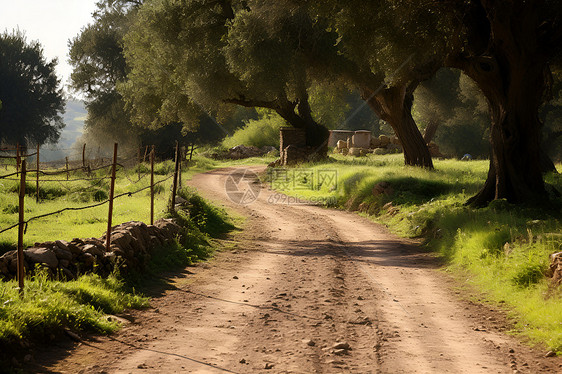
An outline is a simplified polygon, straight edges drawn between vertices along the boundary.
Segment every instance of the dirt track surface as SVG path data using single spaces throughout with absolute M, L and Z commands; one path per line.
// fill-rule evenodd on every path
M 225 193 L 225 179 L 233 172 L 243 173 L 242 169 L 229 168 L 198 175 L 190 182 L 203 196 L 248 218 L 243 232 L 236 235 L 237 247 L 220 253 L 211 261 L 170 277 L 171 285 L 154 298 L 148 311 L 132 311 L 129 319 L 135 320 L 113 336 L 92 338 L 79 344 L 63 345 L 38 351 L 30 370 L 38 372 L 95 373 L 464 373 L 562 373 L 562 359 L 542 357 L 546 351 L 527 348 L 505 333 L 509 327 L 502 313 L 473 301 L 467 301 L 466 293 L 438 268 L 438 262 L 429 254 L 421 252 L 414 244 L 389 234 L 384 228 L 354 214 L 307 205 L 272 204 L 268 202 L 271 192 L 262 187 L 258 200 L 244 206 L 233 203 Z

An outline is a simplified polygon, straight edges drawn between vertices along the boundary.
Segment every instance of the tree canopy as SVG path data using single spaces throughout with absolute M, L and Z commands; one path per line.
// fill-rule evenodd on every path
M 10 33 L 6 32 L 0 34 L 0 99 L 2 106 L 0 113 L 0 140 L 4 143 L 25 145 L 51 143 L 56 143 L 64 126 L 62 115 L 64 111 L 65 102 L 59 80 L 55 74 L 56 59 L 48 61 L 44 58 L 41 45 L 37 42 L 28 42 L 24 34 L 18 31 Z
M 125 79 L 129 71 L 123 55 L 122 39 L 128 28 L 130 16 L 141 2 L 104 0 L 98 3 L 94 18 L 94 22 L 84 27 L 78 35 L 69 42 L 70 52 L 70 62 L 73 67 L 73 71 L 71 75 L 71 87 L 75 90 L 84 94 L 88 116 L 85 122 L 86 136 L 98 140 L 102 140 L 109 143 L 116 141 L 127 144 L 136 143 L 138 132 L 131 123 L 129 114 L 125 111 L 123 99 L 116 89 L 117 83 Z
M 308 91 L 311 81 L 293 38 L 286 38 L 286 34 L 296 31 L 288 29 L 271 30 L 260 15 L 249 9 L 244 2 L 203 2 L 193 1 L 150 1 L 141 8 L 135 23 L 125 39 L 127 60 L 132 68 L 128 81 L 121 85 L 120 89 L 137 121 L 151 120 L 156 123 L 178 121 L 189 125 L 202 109 L 207 112 L 222 117 L 231 110 L 232 104 L 249 107 L 261 107 L 273 110 L 294 126 L 303 128 L 312 135 L 308 138 L 321 144 L 327 137 L 327 130 L 315 122 L 311 114 Z M 279 33 L 276 37 L 267 34 L 275 31 Z
M 441 130 L 435 135 L 459 154 L 466 143 L 474 144 L 472 153 L 483 154 L 488 133 L 491 140 L 490 173 L 483 189 L 471 202 L 481 206 L 493 199 L 505 198 L 512 202 L 542 199 L 546 194 L 542 173 L 546 154 L 540 145 L 542 123 L 539 117 L 539 108 L 550 109 L 546 103 L 549 91 L 556 97 L 558 91 L 552 89 L 551 66 L 560 66 L 562 46 L 562 4 L 553 0 L 528 1 L 514 0 L 502 2 L 486 0 L 447 1 L 381 0 L 376 2 L 329 0 L 325 1 L 263 0 L 148 0 L 143 3 L 105 0 L 104 17 L 97 17 L 98 24 L 120 18 L 118 27 L 95 32 L 98 47 L 109 39 L 118 53 L 107 47 L 95 53 L 76 54 L 74 58 L 84 69 L 76 69 L 75 78 L 84 90 L 107 94 L 105 87 L 111 87 L 111 94 L 124 98 L 130 122 L 157 125 L 182 123 L 184 130 L 197 126 L 203 112 L 222 119 L 232 113 L 232 105 L 267 108 L 276 112 L 292 125 L 306 129 L 310 145 L 319 146 L 325 142 L 327 132 L 321 121 L 332 125 L 345 119 L 347 90 L 358 90 L 378 118 L 390 124 L 402 143 L 406 164 L 433 168 L 427 145 L 430 134 L 424 140 L 415 119 L 424 127 L 439 122 Z M 103 53 L 113 54 L 114 61 L 101 69 L 95 64 L 104 60 Z M 73 47 L 86 46 L 88 33 L 85 29 L 82 40 L 76 40 Z M 444 67 L 456 68 L 457 72 L 440 70 Z M 112 79 L 112 71 L 117 72 L 118 79 Z M 554 123 L 546 113 L 542 118 Z M 486 118 L 488 112 L 490 116 L 489 129 Z M 330 112 L 329 105 L 339 108 Z

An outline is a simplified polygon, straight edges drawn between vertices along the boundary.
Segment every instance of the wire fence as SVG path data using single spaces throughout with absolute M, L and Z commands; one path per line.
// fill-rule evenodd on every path
M 103 205 L 108 204 L 108 225 L 106 237 L 106 250 L 110 251 L 113 209 L 113 200 L 126 196 L 132 196 L 150 188 L 150 224 L 154 224 L 154 187 L 173 178 L 170 209 L 174 209 L 176 191 L 178 187 L 178 178 L 181 183 L 180 150 L 176 141 L 175 154 L 175 167 L 173 173 L 155 182 L 154 164 L 155 150 L 154 145 L 150 149 L 146 146 L 143 157 L 140 149 L 137 156 L 118 160 L 118 144 L 114 144 L 114 152 L 112 162 L 92 168 L 85 158 L 85 145 L 83 149 L 82 166 L 70 168 L 66 158 L 65 168 L 52 170 L 41 170 L 39 161 L 40 151 L 37 146 L 37 152 L 30 154 L 20 154 L 17 146 L 15 156 L 0 156 L 0 158 L 9 158 L 16 159 L 16 172 L 0 175 L 0 180 L 12 180 L 21 182 L 18 190 L 19 196 L 18 208 L 19 218 L 18 222 L 8 227 L 0 229 L 0 234 L 18 227 L 18 243 L 17 260 L 18 268 L 17 275 L 20 291 L 23 292 L 24 271 L 23 266 L 23 238 L 30 222 L 69 211 L 77 211 L 95 208 Z M 25 209 L 25 198 L 27 183 L 27 177 L 29 173 L 35 174 L 36 189 L 35 191 L 37 202 L 40 202 L 40 182 L 57 182 L 69 190 L 73 189 L 64 185 L 68 182 L 86 181 L 91 182 L 92 186 L 100 185 L 105 181 L 110 180 L 109 197 L 103 201 L 80 207 L 67 207 L 54 211 L 25 219 L 24 215 Z M 148 155 L 150 162 L 150 171 L 142 173 L 139 166 L 137 180 L 131 179 L 125 171 L 123 175 L 132 185 L 136 185 L 150 175 L 150 182 L 147 186 L 115 195 L 115 182 L 118 168 L 125 169 L 124 165 L 132 161 L 137 165 L 146 160 Z M 36 168 L 27 170 L 27 157 L 36 155 Z M 111 175 L 105 175 L 93 177 L 92 173 L 103 169 L 109 169 Z M 40 179 L 40 176 L 54 177 L 58 175 L 66 175 L 66 179 Z M 78 172 L 85 173 L 86 177 L 80 178 L 74 177 Z M 71 179 L 71 173 L 75 173 Z M 81 189 L 82 193 L 86 189 Z M 11 178 L 15 176 L 20 178 Z

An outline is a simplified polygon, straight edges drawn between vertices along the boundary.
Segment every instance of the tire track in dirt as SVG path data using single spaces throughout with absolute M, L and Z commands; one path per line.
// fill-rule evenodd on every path
M 460 300 L 450 279 L 436 270 L 438 264 L 432 256 L 421 252 L 411 243 L 391 235 L 382 227 L 354 214 L 305 205 L 291 206 L 267 203 L 270 192 L 264 187 L 257 201 L 245 206 L 235 204 L 227 198 L 224 187 L 227 176 L 238 168 L 227 168 L 195 176 L 190 183 L 205 197 L 248 217 L 244 231 L 237 236 L 238 248 L 219 253 L 214 260 L 171 278 L 171 286 L 154 298 L 151 310 L 131 312 L 134 322 L 112 337 L 98 337 L 76 347 L 69 355 L 58 350 L 44 352 L 45 362 L 38 356 L 35 372 L 134 373 L 158 372 L 221 373 L 435 373 L 458 372 L 465 373 L 560 372 L 561 359 L 547 359 L 500 332 L 506 327 L 502 315 L 484 306 Z M 348 344 L 351 349 L 342 349 L 333 345 L 339 342 Z

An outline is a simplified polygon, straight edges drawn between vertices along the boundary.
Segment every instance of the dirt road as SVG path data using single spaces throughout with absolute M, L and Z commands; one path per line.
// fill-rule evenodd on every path
M 466 299 L 466 294 L 438 268 L 438 263 L 431 255 L 419 251 L 415 245 L 390 234 L 382 227 L 354 214 L 307 205 L 271 204 L 270 191 L 263 187 L 257 200 L 247 205 L 234 204 L 225 193 L 225 180 L 236 169 L 223 169 L 196 176 L 190 183 L 204 196 L 248 218 L 243 232 L 236 235 L 237 247 L 219 253 L 212 261 L 171 278 L 172 286 L 155 297 L 149 310 L 132 312 L 133 323 L 128 324 L 115 336 L 97 338 L 67 349 L 57 347 L 37 354 L 32 370 L 45 372 L 124 373 L 316 373 L 531 373 L 562 372 L 561 358 L 544 358 L 544 351 L 532 351 L 504 333 L 509 327 L 502 313 Z

